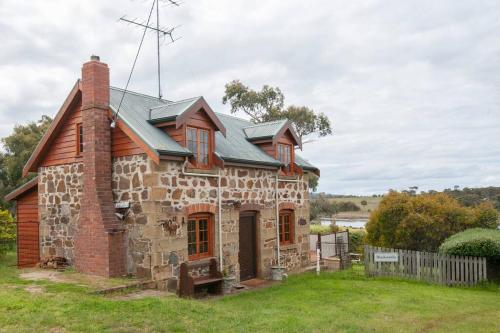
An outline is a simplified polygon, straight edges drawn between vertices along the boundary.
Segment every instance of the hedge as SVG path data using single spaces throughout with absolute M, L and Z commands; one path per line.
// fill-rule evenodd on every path
M 450 237 L 443 242 L 439 249 L 442 252 L 451 255 L 484 257 L 491 258 L 500 258 L 500 230 L 490 229 L 472 228 L 456 234 Z

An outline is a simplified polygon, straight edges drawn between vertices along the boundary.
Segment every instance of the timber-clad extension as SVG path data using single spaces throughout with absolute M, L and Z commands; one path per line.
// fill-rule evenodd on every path
M 214 112 L 202 96 L 174 102 L 109 87 L 109 67 L 94 56 L 82 67 L 82 80 L 78 80 L 56 116 L 53 123 L 24 168 L 24 174 L 37 173 L 37 178 L 9 195 L 8 199 L 17 201 L 19 252 L 19 267 L 34 265 L 41 259 L 51 256 L 63 256 L 81 272 L 106 276 L 120 276 L 126 274 L 158 280 L 178 276 L 181 263 L 187 263 L 186 267 L 201 267 L 200 263 L 216 260 L 218 269 L 243 280 L 255 277 L 269 278 L 271 266 L 280 264 L 290 271 L 298 270 L 308 263 L 309 223 L 298 224 L 299 220 L 309 221 L 308 178 L 312 172 L 319 175 L 319 170 L 294 152 L 303 145 L 288 120 L 256 124 L 234 117 Z M 201 268 L 188 273 L 194 278 L 208 273 Z

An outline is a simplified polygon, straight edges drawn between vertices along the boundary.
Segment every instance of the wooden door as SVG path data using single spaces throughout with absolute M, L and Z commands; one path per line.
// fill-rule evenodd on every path
M 256 265 L 257 261 L 256 258 L 257 254 L 256 249 L 256 214 L 241 214 L 239 221 L 239 253 L 240 275 L 240 281 L 251 279 L 256 277 L 257 270 Z
M 18 260 L 18 267 L 31 267 L 36 265 L 39 261 L 39 233 L 38 210 L 38 192 L 35 190 L 24 195 L 17 200 L 17 238 Z

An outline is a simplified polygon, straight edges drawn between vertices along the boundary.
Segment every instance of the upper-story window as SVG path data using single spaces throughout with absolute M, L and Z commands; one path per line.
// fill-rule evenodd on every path
M 292 149 L 293 149 L 292 145 L 286 144 L 281 144 L 281 143 L 277 145 L 277 159 L 285 165 L 285 171 L 290 172 L 292 171 Z
M 84 149 L 83 142 L 83 127 L 81 123 L 80 123 L 76 125 L 77 133 L 77 155 L 81 155 L 82 154 Z
M 198 167 L 208 167 L 210 160 L 210 130 L 206 129 L 197 128 L 191 127 L 187 127 L 187 147 L 194 155 L 195 165 Z

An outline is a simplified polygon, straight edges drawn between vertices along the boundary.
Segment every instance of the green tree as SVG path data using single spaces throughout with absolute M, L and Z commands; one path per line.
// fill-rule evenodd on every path
M 312 192 L 316 192 L 318 187 L 318 183 L 319 177 L 314 174 L 310 174 L 309 178 L 308 179 L 308 186 L 311 191 Z
M 384 197 L 379 206 L 372 214 L 366 228 L 368 233 L 367 239 L 370 244 L 377 246 L 417 250 L 436 251 L 444 239 L 456 233 L 469 228 L 480 227 L 494 228 L 499 214 L 490 203 L 483 203 L 475 207 L 462 207 L 457 200 L 443 193 L 417 195 L 392 191 Z
M 4 196 L 15 188 L 21 185 L 33 176 L 22 179 L 22 171 L 23 167 L 31 155 L 36 146 L 49 127 L 52 121 L 50 117 L 46 116 L 42 116 L 40 120 L 36 122 L 30 122 L 25 125 L 16 125 L 12 134 L 0 140 L 5 151 L 0 154 L 0 207 L 5 208 L 11 207 L 4 200 Z
M 8 210 L 0 210 L 0 257 L 8 250 L 12 247 L 16 238 L 16 225 L 13 218 Z
M 231 113 L 235 113 L 241 111 L 248 115 L 254 123 L 259 123 L 282 119 L 288 119 L 292 121 L 298 134 L 301 138 L 310 134 L 316 133 L 320 136 L 324 136 L 332 134 L 331 123 L 327 116 L 323 113 L 316 113 L 311 109 L 305 106 L 289 106 L 284 109 L 284 95 L 278 87 L 271 87 L 265 84 L 260 91 L 253 90 L 246 86 L 238 80 L 234 80 L 225 85 L 225 94 L 222 100 L 223 104 L 229 103 L 231 107 Z

